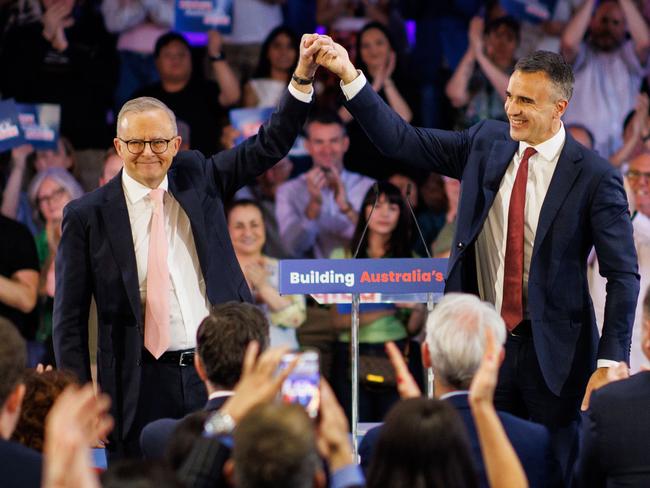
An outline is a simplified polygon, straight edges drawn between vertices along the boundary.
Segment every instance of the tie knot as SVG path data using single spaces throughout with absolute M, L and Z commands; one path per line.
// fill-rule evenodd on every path
M 158 203 L 162 204 L 163 202 L 163 198 L 165 191 L 165 190 L 161 188 L 157 188 L 150 191 L 149 195 L 151 199 L 154 203 Z
M 527 160 L 535 154 L 537 153 L 537 150 L 530 146 L 525 149 L 524 154 L 522 160 Z

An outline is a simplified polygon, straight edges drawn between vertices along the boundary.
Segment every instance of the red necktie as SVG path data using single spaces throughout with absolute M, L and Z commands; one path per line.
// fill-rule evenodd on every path
M 528 147 L 525 151 L 517 172 L 510 199 L 508 215 L 504 272 L 503 295 L 501 310 L 501 314 L 506 324 L 508 331 L 512 331 L 523 319 L 523 277 L 524 255 L 524 233 L 526 190 L 529 158 L 537 152 L 534 148 Z

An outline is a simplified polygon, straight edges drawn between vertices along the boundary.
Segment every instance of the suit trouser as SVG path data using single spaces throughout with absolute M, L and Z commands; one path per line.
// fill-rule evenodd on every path
M 107 455 L 109 462 L 122 458 L 142 457 L 139 441 L 140 433 L 144 426 L 153 421 L 162 418 L 180 418 L 191 412 L 202 410 L 207 400 L 207 392 L 193 365 L 181 366 L 177 364 L 164 363 L 156 361 L 145 352 L 146 359 L 142 361 L 141 370 L 140 393 L 137 404 L 136 413 L 133 424 L 125 438 L 121 441 L 117 440 L 107 446 Z
M 566 486 L 570 483 L 573 467 L 577 459 L 579 442 L 578 433 L 582 393 L 558 396 L 549 389 L 541 371 L 535 350 L 529 322 L 524 322 L 513 331 L 516 335 L 508 334 L 505 346 L 505 357 L 500 369 L 498 383 L 495 393 L 495 406 L 497 410 L 505 411 L 517 416 L 547 426 L 551 435 L 551 442 Z

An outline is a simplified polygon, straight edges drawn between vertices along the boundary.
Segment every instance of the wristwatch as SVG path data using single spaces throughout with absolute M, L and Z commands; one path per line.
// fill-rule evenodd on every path
M 225 435 L 230 435 L 233 431 L 235 427 L 235 420 L 227 413 L 223 413 L 218 411 L 209 417 L 204 426 L 204 436 L 209 437 L 215 437 Z

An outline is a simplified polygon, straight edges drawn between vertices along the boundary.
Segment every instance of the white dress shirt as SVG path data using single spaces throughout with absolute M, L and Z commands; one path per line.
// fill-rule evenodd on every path
M 166 175 L 159 187 L 165 190 L 163 201 L 164 207 L 165 230 L 168 241 L 168 264 L 170 276 L 170 351 L 189 349 L 196 347 L 196 332 L 200 323 L 209 313 L 209 303 L 207 299 L 205 283 L 200 266 L 189 218 L 178 202 L 168 191 L 168 180 Z M 136 181 L 123 170 L 122 181 L 130 223 L 137 266 L 140 296 L 143 312 L 145 307 L 148 252 L 153 204 L 149 196 L 151 189 Z

